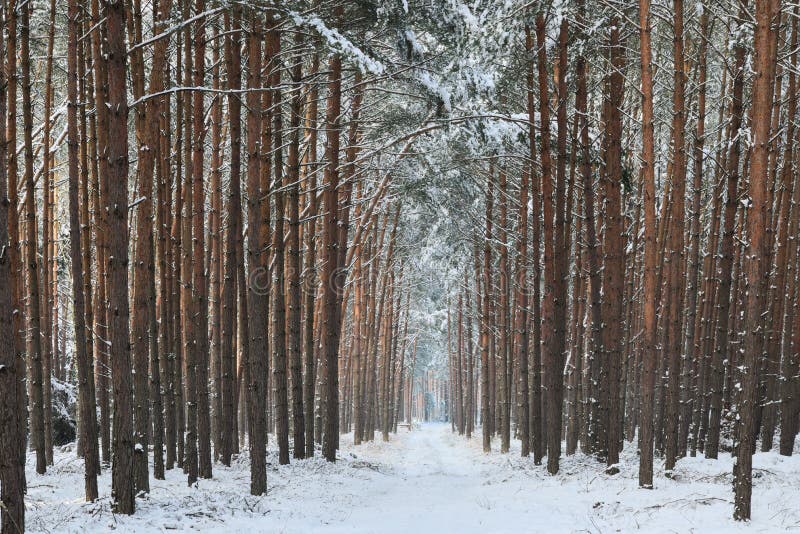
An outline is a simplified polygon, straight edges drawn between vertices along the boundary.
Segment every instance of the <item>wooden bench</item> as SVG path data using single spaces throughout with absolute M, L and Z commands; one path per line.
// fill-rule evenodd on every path
M 398 423 L 398 427 L 403 428 L 405 428 L 410 431 L 412 430 L 412 424 L 408 423 Z

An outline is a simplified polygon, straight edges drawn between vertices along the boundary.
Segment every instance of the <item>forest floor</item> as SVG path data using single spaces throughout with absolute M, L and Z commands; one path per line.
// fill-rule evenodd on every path
M 318 457 L 279 467 L 272 437 L 270 443 L 267 497 L 249 496 L 249 461 L 246 454 L 239 455 L 229 469 L 215 463 L 213 480 L 203 480 L 190 489 L 181 470 L 168 471 L 165 481 L 151 480 L 151 493 L 137 500 L 137 512 L 133 517 L 114 515 L 110 510 L 110 470 L 105 470 L 99 481 L 101 500 L 88 504 L 83 502 L 83 465 L 69 445 L 56 452 L 55 464 L 44 477 L 35 475 L 32 461 L 28 466 L 29 487 L 26 518 L 29 532 L 122 532 L 309 533 L 422 533 L 619 532 L 800 532 L 800 454 L 787 459 L 774 452 L 756 454 L 754 461 L 753 521 L 743 524 L 732 521 L 732 461 L 727 453 L 716 461 L 698 457 L 679 460 L 673 480 L 663 477 L 663 462 L 656 460 L 657 473 L 654 491 L 637 488 L 638 461 L 634 447 L 625 447 L 617 476 L 605 475 L 603 465 L 582 454 L 563 458 L 559 475 L 549 477 L 544 467 L 519 457 L 518 441 L 509 454 L 499 454 L 497 441 L 491 454 L 483 455 L 479 433 L 470 440 L 451 433 L 449 424 L 426 424 L 411 431 L 402 429 L 385 444 L 377 433 L 375 442 L 353 447 L 351 435 L 342 436 L 339 461 L 332 465 Z

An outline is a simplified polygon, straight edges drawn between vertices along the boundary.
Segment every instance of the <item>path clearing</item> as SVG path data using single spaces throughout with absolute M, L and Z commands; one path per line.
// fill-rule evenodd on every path
M 373 497 L 367 506 L 354 509 L 349 526 L 342 526 L 340 532 L 353 532 L 349 528 L 356 525 L 382 525 L 386 532 L 404 533 L 417 531 L 421 528 L 426 532 L 496 532 L 511 531 L 513 525 L 528 525 L 532 527 L 538 512 L 542 511 L 534 499 L 522 498 L 525 487 L 531 481 L 529 477 L 508 477 L 508 472 L 495 473 L 492 464 L 484 462 L 465 446 L 463 439 L 452 435 L 448 424 L 431 424 L 401 436 L 392 449 L 398 452 L 397 459 L 392 462 L 395 476 L 377 484 L 373 491 L 365 490 L 365 498 Z

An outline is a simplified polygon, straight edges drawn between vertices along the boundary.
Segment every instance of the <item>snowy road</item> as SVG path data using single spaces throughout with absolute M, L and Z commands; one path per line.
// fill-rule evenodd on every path
M 516 500 L 513 496 L 524 490 L 526 479 L 511 481 L 494 473 L 494 466 L 474 457 L 471 450 L 465 450 L 463 442 L 450 434 L 449 425 L 427 425 L 402 437 L 396 448 L 399 456 L 392 462 L 396 474 L 390 479 L 364 488 L 364 505 L 354 507 L 348 523 L 335 531 L 352 532 L 353 525 L 381 525 L 374 531 L 403 533 L 414 532 L 492 532 L 519 531 L 518 527 L 525 524 L 530 530 L 536 527 L 537 514 L 543 512 L 532 498 Z
M 318 457 L 279 467 L 271 435 L 269 453 L 268 496 L 249 496 L 249 459 L 243 453 L 230 468 L 214 465 L 214 478 L 189 489 L 181 470 L 170 470 L 165 481 L 151 481 L 151 494 L 139 499 L 135 516 L 116 516 L 109 511 L 110 470 L 106 469 L 100 479 L 101 500 L 90 504 L 82 502 L 82 464 L 68 448 L 57 452 L 56 465 L 41 477 L 33 474 L 34 456 L 29 457 L 27 520 L 29 532 L 126 532 L 299 533 L 404 533 L 474 533 L 478 534 L 546 532 L 782 532 L 800 528 L 800 454 L 788 459 L 771 452 L 754 456 L 753 522 L 746 524 L 732 522 L 731 459 L 725 454 L 718 462 L 691 457 L 679 461 L 673 481 L 662 476 L 663 466 L 657 461 L 656 490 L 637 489 L 638 458 L 632 447 L 625 446 L 618 475 L 609 477 L 594 459 L 580 454 L 562 459 L 561 473 L 549 477 L 544 468 L 520 457 L 517 442 L 509 454 L 492 453 L 482 454 L 480 434 L 469 440 L 451 433 L 449 425 L 430 423 L 412 431 L 402 430 L 387 443 L 378 440 L 354 448 L 351 435 L 342 436 L 339 460 L 333 465 Z

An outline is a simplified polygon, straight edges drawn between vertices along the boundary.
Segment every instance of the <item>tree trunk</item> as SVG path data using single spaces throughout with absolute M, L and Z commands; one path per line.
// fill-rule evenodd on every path
M 491 452 L 491 431 L 492 427 L 490 403 L 490 387 L 489 383 L 490 375 L 489 367 L 490 349 L 490 317 L 491 253 L 490 242 L 492 238 L 492 220 L 493 194 L 492 177 L 490 173 L 487 180 L 486 195 L 486 210 L 482 276 L 483 280 L 483 298 L 480 340 L 481 362 L 481 411 L 483 447 L 484 452 Z
M 273 292 L 272 311 L 272 350 L 274 401 L 276 416 L 276 437 L 279 449 L 279 463 L 284 465 L 289 463 L 289 428 L 287 372 L 285 277 L 285 246 L 284 237 L 285 200 L 286 194 L 284 188 L 282 151 L 283 147 L 280 72 L 282 66 L 280 56 L 281 47 L 279 30 L 273 27 L 268 31 L 272 58 L 270 84 L 273 96 L 272 109 L 272 136 L 273 144 L 272 155 L 274 163 L 274 180 L 281 188 L 273 193 L 275 201 L 275 224 L 273 233 L 272 248 L 274 255 L 274 277 L 272 281 Z
M 625 61 L 618 21 L 612 17 L 609 47 L 609 56 L 612 69 L 607 79 L 606 124 L 605 123 L 603 190 L 605 198 L 605 232 L 603 276 L 603 300 L 602 309 L 605 326 L 603 330 L 603 352 L 601 366 L 606 368 L 605 372 L 601 371 L 604 383 L 601 388 L 608 391 L 607 408 L 601 412 L 607 417 L 605 424 L 607 435 L 606 445 L 608 472 L 613 474 L 619 461 L 620 444 L 622 440 L 621 431 L 620 380 L 623 338 L 622 334 L 625 268 L 624 263 L 625 229 L 621 211 L 621 186 L 623 179 L 622 156 L 622 109 L 624 90 L 624 73 Z
M 308 100 L 305 119 L 305 128 L 307 132 L 307 145 L 305 185 L 307 202 L 308 222 L 304 233 L 305 249 L 304 261 L 305 265 L 304 288 L 305 292 L 304 311 L 304 372 L 303 385 L 305 432 L 305 442 L 306 446 L 305 457 L 314 457 L 315 430 L 313 422 L 314 418 L 314 399 L 316 378 L 315 333 L 314 314 L 317 284 L 316 247 L 317 209 L 318 205 L 317 192 L 317 176 L 315 167 L 317 162 L 317 138 L 318 93 L 317 84 L 312 84 L 308 93 Z M 309 75 L 315 75 L 319 68 L 319 56 L 315 53 L 312 58 Z
M 496 382 L 499 417 L 499 430 L 501 441 L 500 453 L 508 453 L 510 445 L 510 405 L 508 377 L 509 321 L 509 294 L 510 290 L 508 281 L 510 274 L 508 256 L 508 217 L 507 198 L 508 192 L 506 170 L 500 165 L 499 172 L 499 188 L 498 192 L 499 208 L 498 238 L 499 244 L 498 286 L 499 296 L 499 305 L 496 311 L 499 334 L 496 347 Z
M 515 358 L 518 368 L 517 391 L 518 432 L 521 443 L 521 457 L 529 457 L 530 445 L 529 398 L 528 387 L 529 378 L 528 373 L 528 349 L 529 339 L 527 326 L 528 322 L 528 278 L 527 265 L 529 260 L 527 246 L 528 224 L 528 211 L 529 165 L 522 170 L 519 195 L 519 213 L 517 246 L 516 291 L 514 320 L 515 324 L 514 340 Z M 469 416 L 471 420 L 471 407 L 472 371 L 470 368 L 468 387 L 468 404 Z M 470 346 L 468 353 L 471 357 L 471 328 L 467 334 Z M 467 312 L 469 318 L 469 293 L 467 293 Z
M 54 286 L 55 274 L 53 268 L 54 249 L 53 220 L 54 200 L 53 167 L 54 161 L 51 152 L 52 139 L 51 134 L 52 125 L 51 120 L 53 93 L 52 75 L 53 67 L 53 47 L 55 36 L 55 0 L 50 0 L 47 44 L 45 66 L 44 118 L 42 148 L 43 153 L 41 170 L 42 176 L 42 233 L 41 292 L 42 315 L 41 320 L 43 383 L 42 387 L 43 397 L 45 454 L 47 465 L 53 465 L 53 408 L 52 401 L 55 352 L 54 347 L 54 329 L 56 325 L 57 309 L 53 294 L 57 288 Z
M 27 346 L 30 392 L 30 433 L 31 447 L 36 453 L 36 472 L 43 475 L 46 470 L 45 433 L 44 422 L 44 385 L 41 330 L 40 274 L 37 261 L 38 251 L 38 235 L 36 219 L 33 138 L 33 106 L 31 100 L 32 84 L 30 70 L 30 18 L 33 4 L 26 4 L 22 8 L 20 56 L 21 60 L 21 78 L 23 98 L 23 116 L 25 171 L 24 178 L 26 191 L 25 202 L 26 219 L 25 228 L 25 252 L 27 268 L 28 292 L 28 331 Z
M 288 277 L 289 311 L 288 318 L 288 358 L 291 371 L 293 432 L 293 457 L 300 459 L 305 457 L 306 450 L 305 419 L 303 391 L 301 312 L 302 314 L 301 276 L 300 227 L 299 215 L 300 175 L 301 163 L 300 159 L 301 125 L 304 99 L 302 91 L 302 61 L 296 60 L 292 72 L 292 84 L 290 120 L 291 140 L 288 153 L 288 173 L 286 178 L 288 182 Z M 303 40 L 301 33 L 295 37 L 295 47 L 302 48 Z
M 210 432 L 210 406 L 208 394 L 208 301 L 207 278 L 205 263 L 205 231 L 204 154 L 205 126 L 204 91 L 193 91 L 193 134 L 192 161 L 193 203 L 192 224 L 193 254 L 194 258 L 192 284 L 194 301 L 192 308 L 195 315 L 194 331 L 196 338 L 194 344 L 196 366 L 197 436 L 198 473 L 201 478 L 212 478 Z M 205 29 L 206 21 L 204 17 L 197 17 L 194 22 L 194 43 L 193 86 L 200 87 L 204 85 L 205 73 L 206 40 Z M 205 13 L 205 0 L 196 0 L 195 7 L 196 14 Z
M 727 157 L 727 187 L 722 238 L 720 246 L 719 282 L 717 288 L 718 307 L 714 348 L 711 363 L 709 423 L 705 454 L 706 458 L 716 459 L 718 455 L 722 409 L 724 372 L 723 361 L 727 358 L 729 333 L 730 307 L 732 292 L 735 218 L 738 201 L 738 190 L 741 143 L 739 132 L 742 124 L 744 79 L 745 49 L 743 45 L 736 45 L 730 121 L 728 136 L 729 153 Z M 740 22 L 746 12 L 746 2 L 740 4 Z
M 684 267 L 684 225 L 686 166 L 685 133 L 685 90 L 683 16 L 683 0 L 674 0 L 673 38 L 674 46 L 673 62 L 674 76 L 672 134 L 672 160 L 670 217 L 665 261 L 668 267 L 667 287 L 668 291 L 661 310 L 666 322 L 663 351 L 668 374 L 664 420 L 665 424 L 665 471 L 670 475 L 678 456 L 678 439 L 680 411 L 680 390 L 682 334 Z
M 106 209 L 108 214 L 109 248 L 108 268 L 109 274 L 110 357 L 114 404 L 113 427 L 112 502 L 116 513 L 132 514 L 134 510 L 133 454 L 134 450 L 132 417 L 131 375 L 128 286 L 128 201 L 127 195 L 128 163 L 126 52 L 124 29 L 125 11 L 121 1 L 105 3 L 108 49 L 108 147 L 107 151 L 109 179 Z
M 247 179 L 248 289 L 248 311 L 250 356 L 249 391 L 248 416 L 251 482 L 250 491 L 252 495 L 266 494 L 266 450 L 267 438 L 266 415 L 266 380 L 268 365 L 268 349 L 267 345 L 268 325 L 267 309 L 269 296 L 267 282 L 269 265 L 268 240 L 269 224 L 264 224 L 265 211 L 269 209 L 268 192 L 261 189 L 261 174 L 260 137 L 261 133 L 262 97 L 258 92 L 250 90 L 247 94 L 246 130 L 247 134 Z M 248 38 L 248 64 L 247 87 L 253 89 L 260 87 L 262 65 L 261 44 L 264 38 L 260 16 L 253 16 Z M 268 92 L 265 99 L 269 105 L 271 100 Z
M 79 407 L 85 468 L 85 498 L 90 503 L 98 498 L 97 476 L 99 471 L 99 458 L 97 452 L 97 434 L 94 392 L 90 389 L 91 379 L 91 360 L 87 351 L 85 315 L 85 298 L 83 280 L 83 250 L 81 244 L 81 232 L 79 212 L 79 170 L 78 165 L 79 145 L 77 113 L 78 109 L 78 85 L 77 81 L 78 63 L 78 44 L 79 25 L 77 0 L 70 0 L 68 8 L 68 65 L 67 80 L 68 102 L 67 110 L 68 130 L 68 160 L 70 247 L 73 302 L 73 315 L 75 334 L 75 357 L 78 374 Z M 5 154 L 0 152 L 0 169 L 5 169 Z M 4 241 L 2 223 L 0 223 L 0 241 Z M 0 148 L 5 146 L 2 133 L 0 133 Z M 4 182 L 4 177 L 0 175 L 0 188 Z M 4 102 L 4 95 L 0 94 L 0 102 Z M 0 213 L 0 221 L 6 220 Z M 1 201 L 6 195 L 0 194 Z
M 640 385 L 641 397 L 639 421 L 640 425 L 640 444 L 639 487 L 653 489 L 653 439 L 654 435 L 653 408 L 656 375 L 658 368 L 658 354 L 656 348 L 657 326 L 656 308 L 658 247 L 656 238 L 657 232 L 655 191 L 655 165 L 653 115 L 653 81 L 652 72 L 650 4 L 650 0 L 640 0 L 639 8 L 641 73 L 642 87 L 642 140 L 644 231 L 645 251 L 643 285 L 643 329 L 641 349 L 642 368 Z
M 342 66 L 342 59 L 340 53 L 334 53 L 330 59 L 326 119 L 326 128 L 327 140 L 325 150 L 325 161 L 323 203 L 323 235 L 324 265 L 321 277 L 321 284 L 323 289 L 322 320 L 320 336 L 322 345 L 322 357 L 325 361 L 327 377 L 326 388 L 323 393 L 326 398 L 325 403 L 323 446 L 323 455 L 330 463 L 336 460 L 336 447 L 338 439 L 338 355 L 340 331 L 340 303 L 337 293 L 343 290 L 340 282 L 343 277 L 338 270 L 339 247 L 343 245 L 340 241 L 337 225 L 339 218 L 338 212 L 339 162 Z M 342 7 L 336 7 L 337 17 L 341 16 Z
M 197 338 L 201 334 L 195 331 L 196 314 L 199 310 L 195 309 L 193 268 L 195 249 L 193 234 L 194 197 L 193 192 L 193 137 L 194 121 L 193 92 L 187 92 L 182 95 L 183 123 L 183 135 L 182 150 L 177 150 L 177 158 L 182 158 L 183 204 L 183 211 L 181 219 L 181 286 L 180 299 L 183 367 L 184 373 L 184 389 L 185 411 L 185 444 L 183 460 L 183 469 L 187 476 L 187 480 L 189 487 L 196 482 L 198 475 L 197 425 L 198 419 L 197 392 Z M 191 26 L 186 26 L 183 31 L 183 84 L 188 87 L 192 85 L 193 61 L 191 31 Z M 191 0 L 183 0 L 182 16 L 187 20 L 190 15 Z M 202 266 L 202 250 L 197 250 L 198 261 Z
M 0 326 L 0 390 L 7 393 L 0 397 L 0 427 L 4 428 L 0 436 L 0 532 L 24 532 L 25 526 L 24 486 L 24 463 L 20 462 L 19 443 L 24 441 L 17 392 L 23 377 L 18 374 L 16 335 L 14 329 L 14 299 L 13 246 L 16 237 L 9 233 L 11 205 L 16 211 L 16 205 L 10 203 L 7 186 L 7 163 L 8 147 L 5 128 L 0 128 L 0 251 Z M 5 68 L 0 68 L 0 117 L 5 118 L 7 89 Z M 0 30 L 0 57 L 5 59 L 3 34 Z M 15 152 L 15 144 L 11 144 L 11 153 Z M 71 0 L 70 7 L 74 8 L 75 0 Z M 16 186 L 16 179 L 8 181 Z M 0 28 L 5 22 L 0 19 Z M 15 9 L 12 1 L 11 10 Z
M 237 268 L 236 242 L 239 230 L 239 218 L 241 211 L 240 176 L 241 132 L 240 134 L 241 104 L 239 97 L 231 93 L 228 97 L 228 112 L 230 124 L 230 177 L 229 196 L 226 207 L 228 218 L 227 230 L 224 237 L 225 256 L 224 275 L 222 294 L 221 357 L 222 378 L 221 389 L 222 402 L 221 461 L 223 465 L 230 466 L 232 452 L 237 448 L 235 441 L 236 394 L 236 353 L 234 349 L 236 308 Z M 225 54 L 228 88 L 235 91 L 241 88 L 240 25 L 240 10 L 235 6 L 231 13 L 225 16 L 226 29 Z
M 134 368 L 135 436 L 136 443 L 134 458 L 134 484 L 137 492 L 149 492 L 148 450 L 150 429 L 150 395 L 148 379 L 149 351 L 150 347 L 149 318 L 150 307 L 149 296 L 150 277 L 154 277 L 152 256 L 153 252 L 152 233 L 153 208 L 152 197 L 152 164 L 155 152 L 150 146 L 157 137 L 152 137 L 148 123 L 157 120 L 147 114 L 149 104 L 135 108 L 135 128 L 139 158 L 137 162 L 137 198 L 142 200 L 136 208 L 136 219 L 133 279 L 133 314 L 131 326 L 132 356 Z M 141 49 L 137 47 L 131 55 L 131 66 L 134 98 L 141 98 L 144 93 L 144 61 Z M 142 16 L 140 2 L 136 0 L 133 4 L 133 20 L 131 24 L 135 27 L 133 39 L 134 45 L 142 42 Z M 158 70 L 154 63 L 152 72 L 157 74 Z
M 750 166 L 749 198 L 747 224 L 748 243 L 744 269 L 748 286 L 745 300 L 746 326 L 741 365 L 741 389 L 738 403 L 738 418 L 736 460 L 734 468 L 734 520 L 749 520 L 751 513 L 752 474 L 752 455 L 755 444 L 755 411 L 757 400 L 759 362 L 763 345 L 765 326 L 764 310 L 766 285 L 764 280 L 768 267 L 765 260 L 765 230 L 767 226 L 767 191 L 771 100 L 775 80 L 776 48 L 773 41 L 774 24 L 779 23 L 780 3 L 776 0 L 757 0 L 756 5 L 753 66 L 756 74 L 753 87 L 752 122 L 753 142 Z
M 213 438 L 214 458 L 218 460 L 221 452 L 222 430 L 224 423 L 222 419 L 222 369 L 221 350 L 222 293 L 221 289 L 223 276 L 222 243 L 222 110 L 222 95 L 216 95 L 212 103 L 211 116 L 212 157 L 211 166 L 211 210 L 209 216 L 209 227 L 211 256 L 210 267 L 211 340 L 210 349 L 210 364 L 212 372 L 212 418 L 211 422 Z M 212 58 L 212 87 L 217 90 L 221 89 L 220 59 L 220 34 L 215 31 Z

